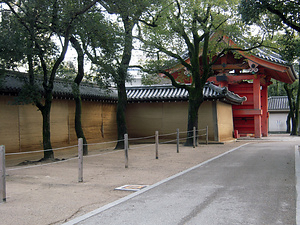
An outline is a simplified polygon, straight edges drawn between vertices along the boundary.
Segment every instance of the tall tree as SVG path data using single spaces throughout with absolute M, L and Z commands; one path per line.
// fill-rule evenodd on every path
M 127 97 L 125 83 L 128 80 L 129 76 L 127 72 L 132 55 L 133 43 L 133 31 L 135 26 L 143 13 L 150 4 L 151 1 L 145 0 L 120 0 L 116 1 L 106 0 L 100 0 L 99 2 L 106 11 L 109 14 L 117 16 L 119 23 L 114 22 L 110 22 L 114 27 L 115 32 L 117 26 L 121 25 L 122 33 L 116 32 L 111 33 L 107 32 L 104 36 L 108 36 L 108 39 L 111 40 L 110 44 L 114 43 L 112 48 L 99 43 L 99 46 L 94 45 L 94 47 L 102 47 L 102 50 L 105 49 L 106 55 L 102 55 L 103 51 L 93 51 L 89 52 L 89 56 L 93 63 L 97 64 L 102 69 L 104 73 L 109 74 L 116 85 L 118 93 L 118 99 L 116 117 L 117 115 L 118 141 L 116 149 L 124 148 L 124 136 L 127 132 L 126 119 L 125 117 L 126 113 Z M 97 40 L 91 40 L 92 43 L 96 44 Z M 117 52 L 119 54 L 112 54 Z M 114 40 L 120 40 L 118 41 L 113 41 Z
M 289 112 L 287 116 L 287 122 L 286 120 L 287 128 L 287 133 L 291 133 L 291 135 L 296 135 L 297 129 L 296 121 L 297 117 L 296 110 L 296 106 L 297 102 L 295 93 L 294 93 L 296 89 L 295 86 L 296 85 L 289 85 L 285 83 L 284 86 L 285 91 L 288 98 L 289 110 Z M 291 127 L 291 123 L 289 122 L 292 122 L 292 130 Z
M 145 71 L 149 71 L 162 73 L 169 77 L 173 86 L 186 89 L 189 94 L 187 137 L 186 145 L 190 146 L 193 144 L 192 135 L 193 127 L 198 127 L 198 111 L 204 100 L 203 89 L 208 78 L 214 74 L 212 67 L 217 60 L 229 51 L 243 50 L 236 46 L 231 46 L 224 36 L 224 34 L 233 39 L 237 45 L 242 38 L 238 38 L 244 32 L 240 29 L 244 26 L 240 23 L 236 8 L 238 1 L 233 0 L 219 1 L 191 0 L 180 1 L 178 0 L 167 0 L 158 8 L 153 9 L 148 14 L 144 14 L 143 25 L 137 38 L 144 43 L 144 49 L 148 54 L 149 59 L 147 64 L 144 68 Z M 185 72 L 192 80 L 191 84 L 185 84 L 179 80 L 175 80 L 172 74 L 172 68 L 180 63 Z
M 78 68 L 77 70 L 77 74 L 74 80 L 72 87 L 73 94 L 75 102 L 75 130 L 77 138 L 82 138 L 83 140 L 83 155 L 88 155 L 88 150 L 87 141 L 82 128 L 82 122 L 81 118 L 82 112 L 82 102 L 80 92 L 80 84 L 83 79 L 84 75 L 84 52 L 82 47 L 80 43 L 75 37 L 73 34 L 70 39 L 70 41 L 75 49 L 77 53 L 77 64 Z
M 74 33 L 71 37 L 70 40 L 77 53 L 77 61 L 78 67 L 77 74 L 74 80 L 73 89 L 73 93 L 76 105 L 75 116 L 75 129 L 77 138 L 83 138 L 84 145 L 83 150 L 84 155 L 88 155 L 87 142 L 83 130 L 81 120 L 81 105 L 82 105 L 80 93 L 80 84 L 84 77 L 87 79 L 92 80 L 97 82 L 99 86 L 106 88 L 110 86 L 110 83 L 107 74 L 102 72 L 102 70 L 94 66 L 90 69 L 89 74 L 85 74 L 84 69 L 84 63 L 86 59 L 86 54 L 96 64 L 101 61 L 100 59 L 104 58 L 114 60 L 117 54 L 112 54 L 111 52 L 115 53 L 118 50 L 117 45 L 115 40 L 116 32 L 106 20 L 103 14 L 103 10 L 99 4 L 89 10 L 89 13 L 82 15 L 76 24 Z M 96 54 L 101 51 L 100 55 Z
M 300 99 L 299 76 L 298 80 L 292 84 L 284 84 L 284 88 L 288 97 L 290 111 L 287 117 L 287 131 L 290 131 L 290 135 L 295 135 L 299 134 L 299 111 Z M 299 35 L 297 35 L 292 30 L 292 32 L 287 28 L 284 35 L 280 34 L 277 41 L 279 46 L 279 51 L 282 56 L 287 60 L 292 63 L 296 61 L 300 66 L 300 39 Z M 292 123 L 292 129 L 289 129 L 290 120 Z M 299 68 L 297 65 L 296 67 L 298 70 L 299 75 Z
M 43 146 L 45 150 L 43 159 L 49 159 L 54 158 L 54 154 L 52 150 L 50 135 L 50 113 L 52 101 L 52 94 L 55 76 L 60 65 L 63 61 L 69 44 L 69 40 L 73 31 L 73 24 L 78 18 L 97 2 L 96 0 L 86 1 L 68 0 L 70 1 L 48 0 L 24 0 L 20 1 L 4 0 L 0 2 L 5 4 L 9 10 L 9 19 L 11 22 L 5 25 L 5 32 L 13 37 L 17 39 L 16 35 L 21 34 L 20 38 L 12 50 L 8 48 L 4 54 L 13 55 L 16 53 L 20 56 L 19 61 L 27 65 L 28 71 L 28 83 L 23 88 L 22 95 L 27 103 L 32 101 L 41 112 L 43 120 Z M 42 91 L 38 86 L 37 77 L 42 73 Z M 59 39 L 60 47 L 54 41 L 55 37 Z
M 283 57 L 291 63 L 295 62 L 296 59 L 299 64 L 300 50 L 300 43 L 299 39 L 300 25 L 300 6 L 298 1 L 290 1 L 274 0 L 270 1 L 262 0 L 242 0 L 239 7 L 240 12 L 244 21 L 249 24 L 254 24 L 267 29 L 272 32 L 282 30 L 276 42 L 278 50 Z M 300 86 L 297 87 L 297 94 L 293 96 L 293 87 L 290 85 L 285 85 L 286 94 L 288 95 L 290 110 L 289 116 L 292 121 L 292 128 L 291 135 L 295 135 L 298 133 L 299 119 L 300 91 Z

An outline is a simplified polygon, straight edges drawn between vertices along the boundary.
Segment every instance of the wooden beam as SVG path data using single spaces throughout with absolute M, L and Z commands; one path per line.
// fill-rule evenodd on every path
M 262 110 L 258 109 L 236 109 L 238 110 L 233 110 L 233 116 L 236 117 L 248 116 L 261 115 L 263 114 Z
M 257 78 L 253 79 L 253 96 L 254 110 L 260 110 L 262 113 L 261 106 L 261 96 L 260 81 L 260 77 L 255 77 Z M 258 115 L 255 115 L 254 118 L 254 124 L 255 136 L 256 138 L 260 138 L 262 133 L 261 124 L 261 120 L 262 114 Z
M 212 68 L 214 70 L 233 70 L 238 69 L 242 70 L 240 69 L 245 69 L 249 68 L 249 65 L 245 63 L 246 64 L 223 64 L 213 65 Z
M 252 80 L 254 79 L 254 75 L 247 74 L 243 75 L 239 74 L 241 75 L 230 75 L 226 77 L 228 78 L 227 81 L 229 83 L 236 83 L 243 80 Z M 213 81 L 217 84 L 218 82 L 216 78 L 216 76 L 212 77 L 211 77 L 207 80 L 209 81 Z

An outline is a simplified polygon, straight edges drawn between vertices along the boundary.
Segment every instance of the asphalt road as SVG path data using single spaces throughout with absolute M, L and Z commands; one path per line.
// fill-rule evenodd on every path
M 280 224 L 289 225 L 296 224 L 296 201 L 297 197 L 295 171 L 295 146 L 300 142 L 292 141 L 271 141 L 267 142 L 252 142 L 206 163 L 200 165 L 190 170 L 161 182 L 148 188 L 131 195 L 126 198 L 71 221 L 66 224 L 107 224 L 112 225 L 117 224 L 127 225 L 137 224 L 141 225 L 178 224 L 207 224 L 211 225 L 230 224 Z

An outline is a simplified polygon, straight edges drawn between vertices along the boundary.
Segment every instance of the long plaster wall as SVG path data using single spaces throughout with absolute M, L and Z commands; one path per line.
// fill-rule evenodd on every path
M 12 105 L 13 97 L 7 96 L 1 96 L 0 101 L 0 145 L 5 145 L 6 153 L 39 150 L 43 149 L 42 144 L 42 116 L 35 106 L 31 105 Z M 97 143 L 117 139 L 116 120 L 115 114 L 116 112 L 116 105 L 114 104 L 90 101 L 82 101 L 82 126 L 88 143 Z M 52 104 L 51 111 L 51 142 L 53 148 L 73 145 L 77 143 L 77 139 L 75 131 L 75 124 L 74 120 L 75 114 L 75 103 L 71 100 L 58 100 L 54 99 Z
M 0 101 L 0 145 L 5 145 L 6 153 L 42 150 L 42 116 L 35 106 L 31 105 L 12 105 L 13 97 L 7 96 L 1 96 Z M 187 130 L 188 102 L 160 102 L 156 103 L 136 103 L 128 104 L 126 116 L 129 138 L 151 136 L 157 131 L 161 134 L 175 133 L 178 127 L 181 132 Z M 98 143 L 117 139 L 116 112 L 116 104 L 112 104 L 92 101 L 83 101 L 82 106 L 82 126 L 88 143 Z M 203 103 L 199 110 L 199 118 L 198 129 L 204 129 L 208 126 L 209 134 L 209 140 L 222 141 L 232 139 L 233 126 L 231 105 L 226 104 L 218 101 L 214 102 L 209 101 Z M 51 113 L 51 140 L 53 148 L 73 145 L 77 145 L 77 140 L 74 121 L 75 111 L 75 103 L 71 100 L 59 100 L 55 99 L 52 104 Z M 172 139 L 176 138 L 175 134 L 164 138 Z M 180 134 L 181 139 L 187 136 L 185 132 Z M 201 134 L 206 132 L 204 130 L 199 132 Z M 202 140 L 206 139 L 203 135 Z
M 150 136 L 154 135 L 156 130 L 161 134 L 167 134 L 176 132 L 177 127 L 181 131 L 187 131 L 188 102 L 158 102 L 156 103 L 133 103 L 128 105 L 126 116 L 129 137 L 133 138 L 137 137 Z M 233 126 L 231 105 L 226 104 L 218 101 L 216 102 L 207 101 L 202 104 L 199 110 L 198 117 L 198 129 L 205 129 L 208 126 L 209 134 L 209 140 L 222 141 L 232 139 Z M 187 137 L 185 133 L 180 134 L 180 138 Z M 169 138 L 175 138 L 175 135 L 166 137 Z M 203 130 L 198 133 L 205 133 L 205 130 Z M 201 139 L 205 139 L 204 135 Z

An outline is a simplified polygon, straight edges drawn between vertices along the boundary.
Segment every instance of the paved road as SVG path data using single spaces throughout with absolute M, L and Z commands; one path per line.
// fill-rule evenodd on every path
M 122 200 L 117 204 L 112 204 L 69 222 L 68 224 L 91 224 L 112 225 L 117 224 L 127 225 L 137 224 L 141 225 L 178 224 L 231 224 L 285 224 L 296 224 L 296 205 L 295 152 L 295 145 L 300 143 L 283 141 L 277 142 L 253 142 L 220 157 L 210 161 L 172 178 L 129 196 L 126 200 Z

